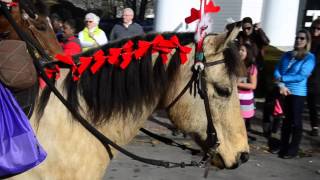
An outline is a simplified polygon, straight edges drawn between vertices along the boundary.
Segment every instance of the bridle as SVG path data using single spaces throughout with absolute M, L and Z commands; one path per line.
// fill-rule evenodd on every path
M 50 49 L 48 46 L 49 43 L 45 41 L 40 37 L 46 34 L 47 34 L 49 30 L 53 31 L 52 27 L 50 26 L 50 22 L 49 18 L 46 19 L 42 16 L 37 14 L 35 10 L 26 2 L 22 1 L 18 1 L 20 2 L 15 2 L 7 4 L 7 5 L 3 3 L 4 4 L 3 6 L 7 7 L 8 12 L 13 13 L 17 15 L 17 21 L 19 21 L 21 28 L 27 31 L 31 34 L 36 41 L 33 41 L 40 47 L 45 47 L 46 49 Z M 1 33 L 1 39 L 7 39 L 11 32 L 9 31 Z M 55 38 L 55 36 L 51 37 L 49 38 Z
M 207 82 L 205 78 L 205 69 L 211 67 L 221 64 L 225 63 L 224 59 L 211 62 L 206 62 L 206 58 L 204 58 L 204 62 L 196 62 L 199 63 L 203 63 L 203 68 L 192 68 L 192 75 L 190 79 L 183 89 L 180 92 L 174 99 L 166 108 L 168 112 L 179 100 L 187 91 L 189 89 L 194 89 L 193 93 L 195 97 L 198 94 L 201 98 L 203 100 L 206 113 L 207 121 L 207 129 L 206 131 L 207 137 L 205 141 L 207 146 L 206 148 L 205 157 L 202 159 L 205 159 L 209 160 L 216 155 L 216 150 L 220 143 L 218 139 L 216 130 L 213 124 L 212 113 L 211 114 L 209 99 L 207 89 Z
M 33 58 L 33 61 L 40 76 L 43 79 L 50 89 L 59 99 L 84 128 L 85 128 L 100 141 L 109 153 L 110 157 L 112 158 L 109 145 L 117 150 L 135 160 L 145 163 L 153 165 L 160 166 L 168 168 L 179 167 L 193 166 L 198 167 L 204 167 L 203 165 L 208 163 L 214 155 L 217 148 L 219 144 L 216 131 L 214 127 L 211 113 L 207 91 L 207 87 L 205 77 L 205 71 L 197 69 L 198 70 L 194 70 L 191 78 L 184 89 L 181 92 L 167 108 L 171 108 L 180 98 L 186 91 L 189 88 L 194 84 L 197 84 L 198 93 L 204 101 L 206 112 L 208 124 L 207 131 L 207 138 L 208 150 L 203 160 L 198 163 L 193 161 L 190 163 L 179 162 L 181 163 L 144 158 L 136 155 L 124 149 L 105 136 L 95 128 L 85 119 L 75 109 L 62 95 L 56 88 L 54 84 L 49 80 L 44 71 L 44 66 L 39 62 L 38 58 L 35 53 L 36 50 L 44 60 L 52 60 L 46 53 L 41 46 L 37 43 L 27 34 L 20 29 L 8 11 L 3 5 L 3 3 L 0 3 L 1 10 L 17 32 L 21 39 L 25 41 L 31 50 L 30 53 Z M 212 62 L 204 63 L 205 67 L 209 67 L 224 63 L 224 59 Z

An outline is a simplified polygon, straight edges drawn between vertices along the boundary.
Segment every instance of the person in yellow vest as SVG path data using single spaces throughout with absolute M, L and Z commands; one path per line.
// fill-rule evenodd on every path
M 108 43 L 108 40 L 106 35 L 105 32 L 98 27 L 100 19 L 96 14 L 92 13 L 88 13 L 85 17 L 85 23 L 86 27 L 81 31 L 79 33 L 78 39 L 79 38 L 82 49 L 82 51 L 87 51 L 88 49 L 96 47 L 101 46 Z

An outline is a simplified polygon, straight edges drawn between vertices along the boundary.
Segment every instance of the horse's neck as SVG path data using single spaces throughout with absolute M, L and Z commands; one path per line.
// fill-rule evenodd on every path
M 165 108 L 171 103 L 172 103 L 179 94 L 183 89 L 191 78 L 192 74 L 192 72 L 191 70 L 194 63 L 195 46 L 193 43 L 186 46 L 192 47 L 192 49 L 191 53 L 188 54 L 188 60 L 186 64 L 180 65 L 174 77 L 173 77 L 171 82 L 169 82 L 169 87 L 167 91 L 161 98 L 161 103 L 159 107 L 161 108 Z
M 20 176 L 24 178 L 29 177 L 38 177 L 36 179 L 40 176 L 47 177 L 51 177 L 54 179 L 102 179 L 106 168 L 110 162 L 110 158 L 104 146 L 91 134 L 75 120 L 72 119 L 71 115 L 57 97 L 52 94 L 39 124 L 36 126 L 35 117 L 32 117 L 31 122 L 34 126 L 38 139 L 48 154 L 47 159 L 40 165 L 29 172 Z M 157 104 L 145 106 L 144 107 L 138 118 L 129 113 L 124 115 L 122 114 L 115 114 L 107 122 L 107 123 L 97 128 L 99 131 L 119 145 L 124 145 L 129 143 L 138 132 L 139 128 L 143 126 L 147 118 L 152 112 L 156 105 Z M 58 80 L 57 86 L 61 93 L 62 80 Z M 112 154 L 116 155 L 116 151 L 112 148 Z M 85 171 L 77 169 L 81 168 L 87 169 Z M 65 72 L 62 72 L 61 76 L 65 76 Z M 84 109 L 83 103 L 81 103 Z M 86 112 L 85 108 L 83 112 Z

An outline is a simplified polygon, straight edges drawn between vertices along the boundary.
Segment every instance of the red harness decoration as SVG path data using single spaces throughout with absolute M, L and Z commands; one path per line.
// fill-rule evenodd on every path
M 72 73 L 73 79 L 75 81 L 79 80 L 84 72 L 89 68 L 92 74 L 96 74 L 105 63 L 108 63 L 112 65 L 118 66 L 122 69 L 125 70 L 131 62 L 134 56 L 136 60 L 140 60 L 152 47 L 152 53 L 159 53 L 159 55 L 162 59 L 162 61 L 165 65 L 168 61 L 167 55 L 174 49 L 178 52 L 181 60 L 181 64 L 185 64 L 188 60 L 187 55 L 191 52 L 192 48 L 186 46 L 182 46 L 177 36 L 173 36 L 168 40 L 164 39 L 162 35 L 157 35 L 152 42 L 145 41 L 139 40 L 137 49 L 134 49 L 134 43 L 130 40 L 124 44 L 121 48 L 109 48 L 109 53 L 107 56 L 102 49 L 95 52 L 92 57 L 79 57 L 79 64 L 75 64 L 73 60 L 72 56 L 68 55 L 57 54 L 55 57 L 57 60 L 65 64 L 70 65 L 70 69 Z M 52 70 L 46 70 L 47 76 L 52 79 L 53 74 L 59 74 L 59 67 L 57 66 Z M 56 75 L 56 79 L 60 76 Z M 121 56 L 122 62 L 120 59 Z

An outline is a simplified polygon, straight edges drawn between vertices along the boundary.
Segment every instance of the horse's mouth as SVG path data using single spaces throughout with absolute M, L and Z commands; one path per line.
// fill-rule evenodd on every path
M 241 152 L 243 153 L 239 153 L 238 157 L 237 157 L 235 162 L 230 166 L 226 166 L 224 161 L 220 154 L 214 154 L 213 158 L 212 156 L 211 165 L 212 165 L 220 169 L 235 169 L 239 167 L 242 164 L 248 161 L 249 157 L 249 153 L 245 152 Z

